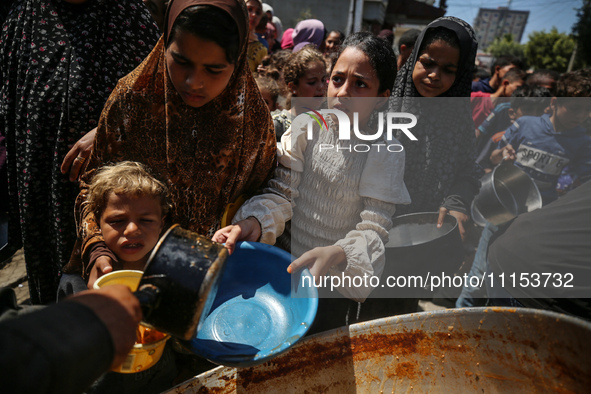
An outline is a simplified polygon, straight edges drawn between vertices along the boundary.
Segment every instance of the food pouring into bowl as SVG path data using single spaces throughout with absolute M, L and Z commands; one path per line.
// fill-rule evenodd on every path
M 144 271 L 115 271 L 101 277 L 94 285 L 99 287 L 112 283 L 125 283 L 134 282 L 132 286 L 144 312 L 143 322 L 139 329 L 134 358 L 139 358 L 137 353 L 148 346 L 152 356 L 154 350 L 152 345 L 157 344 L 163 348 L 166 341 L 172 336 L 179 340 L 177 344 L 186 350 L 216 363 L 237 366 L 255 365 L 275 356 L 289 348 L 305 335 L 315 317 L 317 305 L 317 293 L 314 287 L 297 288 L 286 270 L 291 262 L 291 255 L 273 246 L 252 242 L 239 244 L 235 253 L 229 258 L 225 246 L 175 225 L 164 234 L 152 252 Z M 155 364 L 161 354 L 161 348 L 156 348 L 155 360 L 149 365 L 129 362 L 124 371 L 137 372 Z M 298 275 L 309 276 L 309 272 L 305 270 Z

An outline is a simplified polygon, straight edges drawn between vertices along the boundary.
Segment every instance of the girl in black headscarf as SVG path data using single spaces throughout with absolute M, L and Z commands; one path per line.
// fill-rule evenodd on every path
M 79 187 L 60 172 L 60 165 L 71 146 L 90 130 L 96 127 L 104 104 L 118 80 L 132 70 L 149 54 L 159 37 L 159 32 L 142 0 L 23 0 L 14 2 L 0 33 L 0 76 L 3 82 L 0 86 L 0 130 L 7 138 L 7 163 L 9 187 L 9 208 L 8 249 L 13 251 L 23 245 L 31 299 L 34 304 L 55 302 L 60 269 L 69 259 L 76 238 L 73 210 Z M 81 164 L 86 159 L 80 156 L 76 161 Z
M 469 206 L 478 189 L 479 168 L 475 165 L 474 150 L 474 128 L 471 115 L 470 99 L 471 79 L 477 48 L 477 41 L 470 25 L 456 17 L 442 17 L 429 24 L 419 37 L 409 59 L 398 73 L 394 88 L 392 112 L 408 112 L 417 116 L 418 122 L 412 131 L 419 141 L 411 141 L 402 134 L 396 136 L 406 149 L 405 181 L 413 203 L 401 207 L 398 214 L 440 210 L 439 222 L 443 223 L 443 217 L 448 213 L 456 217 L 460 225 L 460 232 L 464 233 L 462 224 L 468 219 Z M 445 100 L 429 100 L 422 97 L 445 97 Z

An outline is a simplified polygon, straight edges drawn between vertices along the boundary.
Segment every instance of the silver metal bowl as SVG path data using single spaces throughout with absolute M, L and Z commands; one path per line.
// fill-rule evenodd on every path
M 507 222 L 519 215 L 525 213 L 541 208 L 542 204 L 542 199 L 539 191 L 535 183 L 523 170 L 509 162 L 502 162 L 491 172 L 481 178 L 481 189 L 472 204 L 472 216 L 477 224 L 484 225 L 483 220 L 495 225 L 499 225 Z

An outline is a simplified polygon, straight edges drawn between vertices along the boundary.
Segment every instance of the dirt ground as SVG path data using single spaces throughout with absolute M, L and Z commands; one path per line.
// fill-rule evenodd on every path
M 10 258 L 0 263 L 0 287 L 10 287 L 14 289 L 19 304 L 30 304 L 30 300 L 28 283 L 26 277 L 26 269 L 23 249 L 21 249 Z

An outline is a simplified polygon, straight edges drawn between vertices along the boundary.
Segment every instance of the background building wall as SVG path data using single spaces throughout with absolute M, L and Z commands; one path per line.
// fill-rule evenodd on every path
M 512 34 L 515 41 L 520 42 L 523 35 L 529 14 L 529 11 L 522 11 L 512 10 L 503 7 L 496 9 L 482 8 L 481 7 L 473 25 L 480 47 L 484 49 L 493 42 L 495 38 L 502 37 L 507 34 Z
M 263 1 L 273 7 L 274 14 L 281 19 L 284 30 L 288 28 L 294 28 L 299 21 L 305 19 L 317 19 L 323 22 L 327 31 L 335 29 L 345 32 L 347 27 L 349 12 L 350 0 L 299 0 L 295 1 L 275 0 L 268 0 Z

